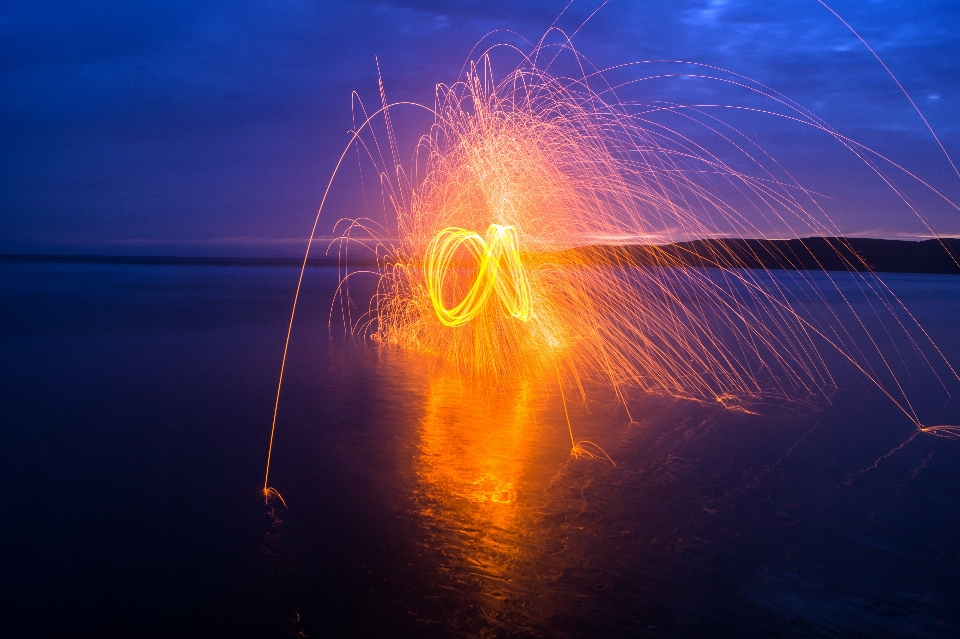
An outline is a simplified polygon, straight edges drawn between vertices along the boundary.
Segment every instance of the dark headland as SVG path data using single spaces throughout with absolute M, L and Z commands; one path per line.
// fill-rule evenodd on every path
M 699 240 L 663 245 L 609 245 L 584 247 L 575 250 L 587 256 L 587 261 L 645 266 L 752 268 L 789 270 L 863 271 L 901 273 L 960 274 L 960 239 L 950 238 L 914 241 L 864 238 L 813 237 L 800 239 L 778 240 L 730 238 Z
M 620 264 L 636 266 L 754 268 L 791 270 L 862 271 L 900 273 L 960 274 L 960 237 L 914 241 L 865 238 L 812 237 L 792 240 L 739 239 L 730 238 L 698 240 L 662 245 L 594 245 L 572 249 L 591 262 L 598 264 Z M 299 267 L 303 262 L 302 258 L 201 257 L 159 256 L 12 254 L 0 254 L 0 262 L 29 262 L 44 263 L 191 266 L 275 267 Z M 345 260 L 335 257 L 310 257 L 308 266 L 343 266 Z M 345 264 L 352 267 L 375 265 L 377 260 L 355 254 Z

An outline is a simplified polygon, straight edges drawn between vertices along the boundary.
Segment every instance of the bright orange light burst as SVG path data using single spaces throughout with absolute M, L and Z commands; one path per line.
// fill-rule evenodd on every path
M 690 175 L 682 154 L 659 144 L 656 137 L 582 87 L 566 86 L 537 68 L 522 67 L 492 87 L 476 72 L 441 93 L 433 132 L 421 140 L 418 154 L 424 175 L 406 203 L 396 202 L 400 242 L 385 261 L 381 292 L 375 301 L 375 336 L 384 341 L 440 355 L 441 360 L 487 385 L 515 375 L 560 377 L 562 385 L 579 389 L 581 378 L 606 378 L 618 388 L 629 386 L 689 398 L 756 397 L 771 383 L 784 395 L 808 395 L 831 383 L 829 372 L 821 365 L 809 330 L 801 325 L 789 301 L 765 291 L 753 273 L 737 271 L 728 256 L 717 255 L 714 260 L 727 269 L 720 279 L 702 269 L 683 268 L 672 255 L 651 246 L 660 268 L 630 268 L 625 255 L 614 254 L 614 262 L 604 264 L 579 248 L 596 238 L 615 236 L 662 238 L 667 227 L 689 238 L 715 235 L 692 205 L 735 217 L 725 202 Z M 756 192 L 766 195 L 766 186 L 751 181 Z
M 439 366 L 490 390 L 518 380 L 558 385 L 563 397 L 584 397 L 584 380 L 608 382 L 627 408 L 626 391 L 631 388 L 747 410 L 758 400 L 773 397 L 800 400 L 828 393 L 836 383 L 821 351 L 831 349 L 882 390 L 913 423 L 924 428 L 891 363 L 895 333 L 903 337 L 932 371 L 934 359 L 955 380 L 958 376 L 884 283 L 867 271 L 850 273 L 867 304 L 869 317 L 860 314 L 830 273 L 796 270 L 790 286 L 763 269 L 745 268 L 745 256 L 721 242 L 703 245 L 696 255 L 683 255 L 671 242 L 709 238 L 795 238 L 842 235 L 808 193 L 750 138 L 702 109 L 663 103 L 621 103 L 601 72 L 587 72 L 588 62 L 565 40 L 553 53 L 542 43 L 513 70 L 495 81 L 488 52 L 456 84 L 438 87 L 433 127 L 418 143 L 410 172 L 400 167 L 388 103 L 360 123 L 347 150 L 361 150 L 377 169 L 389 213 L 384 221 L 346 220 L 340 242 L 342 252 L 355 239 L 386 238 L 377 246 L 379 286 L 368 313 L 352 327 L 380 341 L 435 355 Z M 730 84 L 767 100 L 779 112 L 761 111 L 832 136 L 863 159 L 868 153 L 783 96 L 741 76 L 698 65 L 685 75 Z M 582 76 L 552 75 L 549 70 L 559 55 L 572 56 Z M 773 258 L 788 269 L 805 256 L 778 250 Z M 851 249 L 841 255 L 852 271 L 869 270 Z M 370 123 L 382 116 L 389 144 L 381 144 Z M 346 274 L 338 300 L 349 309 Z M 574 454 L 585 452 L 570 430 Z M 840 294 L 842 303 L 828 302 L 826 293 Z M 391 162 L 385 160 L 380 148 L 390 148 Z
M 543 380 L 582 397 L 584 379 L 607 380 L 624 400 L 627 388 L 722 404 L 742 411 L 761 398 L 808 398 L 826 393 L 836 383 L 820 350 L 831 347 L 872 380 L 919 426 L 920 420 L 900 388 L 883 348 L 873 332 L 836 331 L 826 322 L 800 309 L 825 299 L 822 284 L 803 271 L 796 276 L 810 285 L 802 290 L 777 283 L 765 269 L 743 269 L 743 258 L 718 243 L 696 258 L 708 268 L 690 268 L 690 260 L 664 245 L 670 240 L 719 237 L 762 237 L 786 231 L 798 237 L 840 235 L 821 211 L 810 212 L 800 203 L 806 192 L 777 180 L 764 165 L 760 177 L 749 176 L 708 151 L 705 143 L 635 114 L 590 88 L 588 79 L 562 80 L 538 67 L 534 56 L 496 82 L 487 56 L 469 70 L 462 82 L 439 88 L 433 130 L 419 142 L 410 179 L 398 168 L 401 179 L 388 193 L 395 212 L 399 243 L 384 247 L 379 290 L 365 324 L 377 339 L 439 356 L 439 362 L 491 389 L 519 377 Z M 900 302 L 870 273 L 857 274 L 878 303 L 894 309 Z M 645 267 L 635 266 L 635 252 L 609 245 L 610 237 L 644 243 Z M 728 133 L 719 136 L 740 153 L 756 160 Z M 891 309 L 887 321 L 906 332 L 902 319 Z M 863 356 L 865 343 L 875 346 L 877 358 Z M 798 256 L 779 255 L 786 267 Z M 856 253 L 845 256 L 855 268 Z M 605 251 L 588 248 L 607 242 Z M 716 122 L 707 131 L 717 137 Z

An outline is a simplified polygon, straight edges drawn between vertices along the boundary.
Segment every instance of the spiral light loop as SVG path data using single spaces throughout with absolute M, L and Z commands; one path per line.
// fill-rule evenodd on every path
M 495 294 L 504 310 L 509 316 L 527 322 L 531 316 L 531 291 L 519 250 L 519 238 L 516 228 L 510 225 L 490 224 L 483 238 L 476 232 L 454 227 L 445 228 L 434 236 L 427 249 L 424 264 L 425 278 L 434 309 L 442 324 L 452 327 L 464 325 L 481 313 L 490 298 Z M 452 269 L 457 266 L 454 261 L 462 247 L 476 263 L 476 276 L 461 299 L 449 307 L 444 299 L 444 290 Z

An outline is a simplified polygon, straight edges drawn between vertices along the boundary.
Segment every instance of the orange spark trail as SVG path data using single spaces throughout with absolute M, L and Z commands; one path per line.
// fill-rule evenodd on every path
M 840 278 L 825 271 L 790 270 L 786 280 L 754 265 L 758 260 L 791 270 L 818 257 L 802 240 L 798 250 L 771 247 L 764 257 L 722 241 L 676 244 L 687 240 L 834 237 L 842 235 L 809 192 L 748 136 L 708 112 L 709 105 L 619 102 L 614 86 L 565 40 L 549 46 L 545 37 L 530 55 L 497 80 L 489 50 L 455 84 L 438 86 L 432 129 L 420 139 L 408 168 L 398 165 L 398 145 L 382 80 L 379 85 L 382 107 L 356 127 L 346 151 L 356 147 L 377 170 L 386 212 L 383 220 L 342 220 L 339 247 L 343 256 L 355 238 L 375 246 L 378 288 L 364 317 L 348 322 L 353 333 L 435 356 L 438 367 L 490 389 L 558 387 L 563 403 L 584 399 L 586 380 L 609 384 L 626 409 L 630 389 L 721 405 L 750 414 L 755 405 L 772 400 L 802 403 L 827 398 L 837 383 L 827 355 L 837 356 L 881 391 L 920 431 L 957 437 L 960 428 L 924 425 L 903 384 L 906 357 L 914 357 L 945 389 L 960 378 L 902 303 L 841 238 L 831 247 L 850 272 Z M 743 108 L 806 126 L 833 139 L 863 161 L 922 219 L 919 212 L 874 160 L 901 167 L 839 133 L 785 97 L 742 76 L 684 75 L 737 87 L 770 102 L 770 109 Z M 345 269 L 335 304 L 350 313 L 348 273 Z M 553 74 L 550 69 L 565 54 L 581 75 Z M 573 456 L 600 446 L 576 439 L 568 416 Z M 389 144 L 381 145 L 371 122 L 381 116 Z

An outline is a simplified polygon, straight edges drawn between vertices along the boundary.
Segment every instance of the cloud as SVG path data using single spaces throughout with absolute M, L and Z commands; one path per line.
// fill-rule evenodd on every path
M 0 250 L 16 250 L 69 236 L 105 242 L 140 237 L 300 236 L 299 224 L 315 210 L 320 189 L 350 126 L 350 92 L 357 89 L 368 102 L 377 103 L 376 55 L 390 98 L 431 103 L 436 83 L 454 80 L 473 44 L 495 29 L 511 29 L 535 41 L 565 7 L 568 1 L 438 0 L 344 2 L 293 0 L 189 3 L 171 2 L 6 2 L 0 14 Z M 764 83 L 813 109 L 839 130 L 894 156 L 902 152 L 903 137 L 894 148 L 889 131 L 903 132 L 922 146 L 931 142 L 922 124 L 879 65 L 853 36 L 816 2 L 780 3 L 757 0 L 611 0 L 577 36 L 577 46 L 600 67 L 636 60 L 692 60 L 727 68 Z M 845 0 L 832 4 L 877 49 L 921 105 L 949 149 L 960 154 L 960 125 L 954 116 L 960 103 L 960 33 L 949 25 L 960 23 L 960 4 L 948 1 L 869 4 Z M 664 81 L 637 84 L 633 99 L 728 104 L 749 99 L 717 83 Z M 785 136 L 768 150 L 776 157 L 816 156 L 812 139 Z M 557 24 L 573 32 L 601 2 L 576 1 Z M 815 182 L 834 183 L 830 169 L 812 162 L 801 167 Z M 941 161 L 929 153 L 911 166 L 921 172 Z M 414 118 L 403 134 L 415 138 L 423 123 Z M 756 117 L 745 124 L 761 131 L 765 125 Z M 521 40 L 502 32 L 494 38 Z

